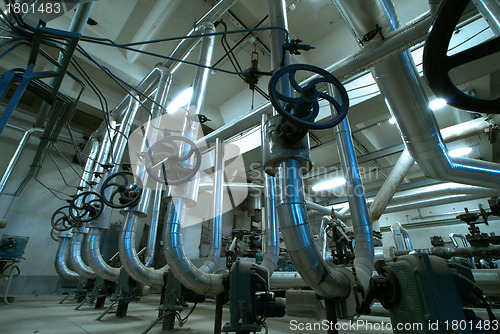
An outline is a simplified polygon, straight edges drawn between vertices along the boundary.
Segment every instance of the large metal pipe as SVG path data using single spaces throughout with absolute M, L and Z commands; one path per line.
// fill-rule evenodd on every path
M 215 22 L 235 4 L 239 0 L 221 0 L 194 24 L 193 28 L 183 36 L 188 36 L 186 37 L 202 34 L 205 27 L 203 26 L 204 22 Z M 187 38 L 180 41 L 169 57 L 170 59 L 165 60 L 161 65 L 169 69 L 172 74 L 175 72 L 182 63 L 174 59 L 185 60 L 198 43 L 201 38 Z M 152 71 L 141 83 L 137 89 L 148 95 L 151 93 L 151 88 L 156 84 L 160 77 L 156 71 Z M 130 98 L 129 95 L 122 100 L 118 106 L 125 105 Z
M 125 221 L 119 237 L 119 252 L 123 267 L 128 274 L 134 279 L 144 284 L 155 286 L 160 286 L 164 285 L 163 277 L 167 267 L 156 269 L 150 267 L 154 258 L 157 234 L 159 223 L 162 198 L 162 185 L 158 183 L 155 186 L 153 202 L 153 208 L 144 264 L 140 260 L 136 249 L 138 228 L 142 226 L 139 222 L 139 216 L 147 214 L 150 198 L 153 194 L 149 186 L 146 186 L 141 197 L 140 203 L 134 208 L 127 210 Z M 151 118 L 146 127 L 141 150 L 144 154 L 148 150 L 150 145 L 156 141 L 157 133 L 157 128 L 160 124 L 159 117 L 165 113 L 168 94 L 171 83 L 171 73 L 169 69 L 163 66 L 159 65 L 155 68 L 154 72 L 160 74 L 157 90 L 154 99 L 156 104 L 153 105 Z M 147 184 L 147 173 L 142 165 L 134 172 Z
M 101 239 L 105 230 L 109 229 L 110 219 L 112 212 L 111 207 L 106 207 L 100 217 L 93 224 L 89 225 L 89 233 L 87 237 L 85 251 L 89 266 L 99 276 L 110 281 L 118 281 L 120 273 L 120 268 L 110 266 L 103 256 L 101 250 Z M 136 114 L 139 107 L 139 102 L 130 100 L 128 111 L 123 114 L 124 118 L 120 120 L 119 133 L 115 137 L 113 148 L 113 152 L 110 152 L 105 156 L 98 158 L 99 166 L 96 171 L 103 172 L 101 165 L 106 161 L 114 166 L 110 173 L 105 174 L 105 178 L 111 173 L 118 172 L 125 149 L 127 145 L 127 140 Z M 99 186 L 96 184 L 94 190 Z M 109 136 L 106 136 L 107 141 Z M 106 160 L 99 160 L 101 158 Z
M 500 3 L 496 0 L 472 0 L 472 1 L 480 13 L 483 17 L 488 23 L 490 27 L 496 36 L 500 36 Z
M 317 293 L 326 297 L 346 297 L 350 291 L 350 282 L 346 275 L 333 269 L 322 259 L 321 254 L 314 241 L 309 224 L 305 202 L 301 161 L 291 158 L 279 162 L 275 177 L 276 185 L 277 210 L 283 239 L 292 260 L 304 281 Z M 285 34 L 280 30 L 274 30 L 271 36 L 272 64 L 274 70 L 278 69 L 283 59 L 284 66 L 289 64 L 289 54 L 282 59 L 282 46 L 285 41 Z M 268 0 L 270 26 L 277 26 L 287 29 L 286 7 L 284 0 Z M 291 88 L 289 82 L 281 80 L 278 88 L 284 96 L 291 96 Z M 277 146 L 281 144 L 276 142 Z
M 209 254 L 208 255 L 200 269 L 207 273 L 213 272 L 217 262 L 219 260 L 221 252 L 222 234 L 222 226 L 221 222 L 223 211 L 223 202 L 224 162 L 224 142 L 217 138 L 215 145 L 215 170 L 214 177 L 212 210 L 211 229 L 211 233 Z
M 264 189 L 265 206 L 264 229 L 263 258 L 261 265 L 267 268 L 270 275 L 272 275 L 276 267 L 279 257 L 280 250 L 279 243 L 279 227 L 278 218 L 276 210 L 275 187 L 275 180 L 273 176 L 271 176 L 264 172 Z M 262 114 L 262 122 L 261 126 L 262 136 L 262 140 L 264 140 L 264 125 L 267 120 L 267 116 Z
M 218 295 L 224 291 L 224 287 L 222 283 L 222 277 L 217 274 L 207 273 L 193 265 L 191 261 L 186 257 L 182 241 L 182 230 L 181 223 L 186 212 L 186 198 L 176 197 L 171 200 L 168 206 L 164 221 L 164 250 L 169 269 L 184 286 L 198 293 L 203 294 Z M 208 69 L 199 67 L 197 70 L 193 84 L 193 96 L 190 103 L 189 111 L 195 115 L 201 111 L 204 100 L 206 84 L 208 79 Z M 204 36 L 202 40 L 199 63 L 206 65 L 210 65 L 213 49 L 214 36 Z M 197 130 L 193 120 L 186 120 L 184 128 L 183 135 L 194 140 Z M 213 33 L 215 29 L 212 23 L 203 23 L 204 28 L 203 33 Z
M 163 277 L 167 270 L 167 266 L 159 269 L 150 268 L 143 264 L 139 258 L 136 248 L 137 242 L 137 232 L 140 226 L 141 226 L 137 212 L 133 211 L 129 211 L 125 219 L 119 241 L 119 252 L 123 267 L 128 274 L 135 280 L 144 284 L 152 286 L 164 286 L 164 281 Z
M 69 252 L 69 262 L 72 269 L 84 278 L 95 279 L 95 274 L 90 267 L 85 264 L 82 257 L 82 246 L 85 236 L 89 232 L 85 225 L 83 224 L 71 232 L 73 232 L 73 236 L 71 240 Z M 79 186 L 83 188 L 87 188 L 93 172 L 98 165 L 98 163 L 94 163 L 100 158 L 102 159 L 109 151 L 110 141 L 105 139 L 102 143 L 98 138 L 103 138 L 94 136 L 90 138 L 89 142 L 91 147 L 89 154 Z M 98 131 L 97 135 L 101 135 L 102 133 Z
M 428 105 L 428 99 L 424 91 L 420 76 L 409 51 L 390 56 L 373 66 L 372 74 L 381 92 L 386 98 L 389 108 L 393 112 L 404 141 L 410 153 L 426 176 L 437 179 L 494 188 L 500 188 L 500 170 L 498 164 L 465 158 L 454 158 L 450 157 L 441 135 L 434 116 Z M 333 0 L 348 24 L 355 33 L 357 38 L 361 38 L 374 29 L 377 24 L 380 28 L 383 35 L 395 30 L 399 24 L 393 3 L 388 0 L 354 0 L 350 1 L 338 0 Z M 380 36 L 373 39 L 370 43 L 379 42 Z
M 366 290 L 374 268 L 374 253 L 373 234 L 365 196 L 364 188 L 362 183 L 348 120 L 345 118 L 341 123 L 334 128 L 341 165 L 346 182 L 346 190 L 348 194 L 349 207 L 351 208 L 351 216 L 354 233 L 355 246 L 354 253 L 354 266 L 356 269 L 357 277 Z M 332 116 L 337 112 L 331 104 L 332 111 Z M 333 91 L 328 92 L 333 96 Z M 341 103 L 347 103 L 346 100 Z
M 55 268 L 57 273 L 62 279 L 70 281 L 75 281 L 79 279 L 80 275 L 76 272 L 71 270 L 68 266 L 67 260 L 70 247 L 70 243 L 71 239 L 70 237 L 60 237 L 58 249 L 56 254 L 55 263 Z
M 38 128 L 31 128 L 25 132 L 20 141 L 17 148 L 12 157 L 0 181 L 0 193 L 2 193 L 13 170 L 16 165 L 19 158 L 25 146 L 28 142 L 32 134 L 38 132 L 42 132 L 45 130 Z

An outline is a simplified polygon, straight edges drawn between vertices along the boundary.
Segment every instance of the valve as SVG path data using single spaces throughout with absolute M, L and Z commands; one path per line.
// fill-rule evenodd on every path
M 52 214 L 51 223 L 52 227 L 57 231 L 66 231 L 70 229 L 75 226 L 76 222 L 69 216 L 69 206 L 63 206 L 55 211 L 53 215 Z
M 136 184 L 141 181 L 137 177 L 134 181 L 134 173 L 127 171 L 121 171 L 113 174 L 106 179 L 101 188 L 100 193 L 103 202 L 107 205 L 113 208 L 123 208 L 135 206 L 140 200 L 142 192 L 142 187 Z
M 145 160 L 146 170 L 151 178 L 161 183 L 168 185 L 178 185 L 189 181 L 199 170 L 201 163 L 201 153 L 194 142 L 183 136 L 170 136 L 160 140 L 151 146 L 147 152 Z
M 315 66 L 304 64 L 295 64 L 286 66 L 280 69 L 272 76 L 268 86 L 270 100 L 276 111 L 289 121 L 303 128 L 317 130 L 330 128 L 335 126 L 341 122 L 346 116 L 349 108 L 349 102 L 347 93 L 340 81 L 331 74 L 323 69 Z M 330 118 L 326 121 L 320 122 L 314 122 L 319 113 L 319 98 L 323 98 L 333 105 L 337 112 L 335 116 Z M 299 97 L 292 97 L 286 96 L 277 91 L 278 81 L 283 78 L 288 78 L 293 89 L 298 93 Z M 301 88 L 295 77 L 298 71 L 303 71 L 312 72 L 320 75 L 320 77 L 314 79 Z M 337 89 L 340 98 L 340 102 L 333 97 L 323 92 L 318 90 L 317 85 L 324 84 L 333 84 Z
M 104 204 L 100 195 L 97 192 L 89 191 L 81 193 L 75 197 L 74 197 L 69 206 L 69 213 L 72 219 L 78 222 L 88 222 L 94 220 L 99 217 L 102 212 L 104 208 Z
M 497 37 L 468 49 L 447 57 L 448 47 L 456 26 L 463 12 L 467 6 L 470 0 L 444 0 L 441 4 L 435 19 L 432 25 L 424 45 L 423 62 L 424 75 L 430 88 L 436 96 L 445 99 L 449 105 L 458 108 L 475 112 L 485 113 L 500 114 L 500 98 L 490 100 L 477 98 L 466 94 L 457 87 L 450 78 L 449 73 L 452 69 L 500 51 L 500 37 Z

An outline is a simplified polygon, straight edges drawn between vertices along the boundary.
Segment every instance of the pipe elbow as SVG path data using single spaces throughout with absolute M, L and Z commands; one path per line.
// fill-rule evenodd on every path
M 120 274 L 120 268 L 116 268 L 111 266 L 107 264 L 102 255 L 100 248 L 101 242 L 101 238 L 103 230 L 99 228 L 91 228 L 88 237 L 87 242 L 86 253 L 86 257 L 89 263 L 90 268 L 99 276 L 107 280 L 117 282 Z
M 70 243 L 70 238 L 63 237 L 65 238 L 61 238 L 55 260 L 55 268 L 57 273 L 62 279 L 70 281 L 75 281 L 79 280 L 80 276 L 79 274 L 73 271 L 68 267 L 67 260 Z

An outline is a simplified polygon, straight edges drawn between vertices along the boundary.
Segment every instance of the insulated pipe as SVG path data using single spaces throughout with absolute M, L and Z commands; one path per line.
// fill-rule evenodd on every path
M 335 76 L 340 80 L 344 80 L 355 75 L 369 70 L 371 66 L 380 61 L 391 54 L 403 51 L 415 45 L 424 40 L 432 22 L 431 14 L 428 12 L 423 14 L 394 32 L 384 35 L 385 39 L 384 43 L 377 44 L 363 49 L 353 55 L 349 56 L 325 69 Z M 261 115 L 272 113 L 272 107 L 271 103 L 266 103 L 252 110 L 246 114 L 222 126 L 199 140 L 200 144 L 202 142 L 212 143 L 218 137 L 226 139 L 231 137 L 250 127 L 258 125 Z M 320 76 L 314 75 L 299 83 L 302 86 Z M 466 9 L 462 17 L 468 18 L 472 17 L 473 11 Z
M 79 279 L 80 275 L 72 270 L 68 267 L 67 260 L 70 244 L 71 239 L 67 237 L 61 237 L 56 255 L 55 262 L 55 268 L 57 273 L 62 279 L 70 281 L 75 281 Z
M 211 222 L 211 236 L 209 253 L 200 269 L 201 270 L 207 273 L 213 272 L 217 262 L 219 259 L 221 254 L 222 230 L 221 222 L 223 211 L 223 193 L 224 171 L 224 142 L 217 138 L 215 145 L 215 167 L 213 191 L 213 201 L 212 206 L 213 210 Z
M 271 176 L 264 172 L 264 188 L 265 206 L 264 229 L 263 260 L 261 265 L 267 268 L 270 276 L 272 275 L 277 265 L 279 258 L 280 249 L 279 244 L 279 231 L 278 218 L 276 210 L 275 187 L 275 180 L 273 176 Z M 261 131 L 262 133 L 262 141 L 264 141 L 264 125 L 267 120 L 267 115 L 262 115 Z
M 350 283 L 347 277 L 342 273 L 336 271 L 327 264 L 322 258 L 321 253 L 315 243 L 309 224 L 303 190 L 303 182 L 301 172 L 301 165 L 299 161 L 292 159 L 281 162 L 276 174 L 276 179 L 277 209 L 280 225 L 280 229 L 288 252 L 302 279 L 318 294 L 325 297 L 345 297 L 349 294 L 350 288 Z
M 25 146 L 29 140 L 32 134 L 36 132 L 42 132 L 45 130 L 38 128 L 31 128 L 25 132 L 20 141 L 17 148 L 12 157 L 0 181 L 0 193 L 2 193 L 9 178 L 13 170 L 16 165 L 19 158 Z
M 379 219 L 382 214 L 406 176 L 415 161 L 411 156 L 408 150 L 406 147 L 400 156 L 369 208 L 372 224 Z M 487 118 L 480 118 L 469 121 L 442 129 L 441 134 L 446 143 L 466 138 L 475 135 L 483 134 L 491 125 L 491 123 L 498 123 L 500 121 L 500 117 L 496 116 L 491 119 L 492 122 Z
M 314 241 L 308 221 L 304 195 L 301 162 L 295 159 L 291 159 L 280 161 L 275 175 L 276 185 L 277 211 L 279 219 L 281 232 L 289 254 L 304 281 L 318 294 L 327 297 L 346 297 L 350 291 L 350 282 L 346 275 L 333 269 L 322 259 L 321 254 Z M 270 25 L 287 29 L 286 5 L 284 0 L 268 0 Z M 282 61 L 282 46 L 285 41 L 285 33 L 280 30 L 276 30 L 271 33 L 272 66 L 274 70 L 278 69 Z M 279 85 L 280 93 L 286 96 L 291 96 L 291 86 L 284 80 L 280 80 Z M 284 65 L 289 64 L 289 54 L 285 52 Z
M 110 266 L 103 257 L 101 250 L 101 240 L 104 230 L 109 229 L 110 219 L 112 213 L 112 209 L 106 206 L 103 212 L 96 222 L 89 226 L 89 233 L 87 237 L 85 252 L 88 263 L 90 267 L 98 276 L 110 281 L 117 282 L 120 275 L 120 268 Z M 116 134 L 113 147 L 113 152 L 109 153 L 105 156 L 98 158 L 98 162 L 101 159 L 108 159 L 108 163 L 113 164 L 117 164 L 113 168 L 111 173 L 117 172 L 121 162 L 127 143 L 128 136 L 136 114 L 140 104 L 137 100 L 133 105 L 130 99 L 131 104 L 128 109 L 128 112 L 124 113 L 124 118 L 120 120 L 120 133 Z M 102 167 L 99 166 L 95 171 L 102 171 Z M 107 172 L 105 178 L 110 174 Z
M 162 193 L 162 186 L 160 183 L 156 183 L 156 188 L 154 192 L 153 206 L 152 211 L 152 215 L 149 230 L 145 253 L 144 262 L 145 267 L 151 267 L 153 263 L 155 253 L 159 222 L 161 213 Z
M 182 230 L 181 223 L 186 212 L 187 199 L 178 197 L 172 199 L 168 205 L 164 226 L 164 250 L 169 269 L 180 282 L 187 288 L 201 294 L 217 295 L 225 291 L 222 281 L 222 277 L 217 274 L 207 273 L 193 265 L 191 261 L 186 257 L 182 242 Z M 204 100 L 206 84 L 208 77 L 209 69 L 198 67 L 193 84 L 193 95 L 190 105 L 194 107 L 193 114 L 198 114 L 201 110 Z M 202 40 L 199 63 L 210 66 L 213 49 L 214 36 L 204 36 Z M 196 141 L 197 127 L 194 121 L 186 120 L 184 128 L 183 135 Z M 215 29 L 212 23 L 203 23 L 203 33 L 213 33 Z
M 150 227 L 146 249 L 144 264 L 140 260 L 136 249 L 137 241 L 137 231 L 142 225 L 139 221 L 139 217 L 142 213 L 146 214 L 151 195 L 151 191 L 148 186 L 144 189 L 140 203 L 134 209 L 125 211 L 126 217 L 119 238 L 119 244 L 118 244 L 120 259 L 125 270 L 133 279 L 144 284 L 152 286 L 163 286 L 167 265 L 159 269 L 150 268 L 154 258 L 162 198 L 162 185 L 156 182 L 154 194 L 152 214 Z M 157 119 L 164 113 L 167 97 L 171 82 L 171 73 L 165 66 L 158 65 L 153 72 L 160 74 L 157 92 L 154 99 L 157 104 L 154 104 L 152 110 L 151 121 L 145 131 L 143 146 L 140 151 L 147 152 L 148 147 L 147 140 L 156 141 L 156 129 L 151 128 L 152 122 L 156 127 L 158 124 Z M 136 171 L 140 178 L 144 179 L 145 170 Z
M 193 27 L 185 36 L 201 35 L 205 27 L 203 26 L 204 22 L 215 22 L 235 4 L 239 0 L 221 0 L 213 7 L 200 19 L 195 23 Z M 186 38 L 181 40 L 169 57 L 170 59 L 165 60 L 161 65 L 171 70 L 172 75 L 182 63 L 174 59 L 185 60 L 200 40 L 200 38 Z M 159 78 L 159 74 L 154 71 L 147 76 L 147 80 L 143 80 L 137 90 L 144 92 L 147 96 L 150 92 L 149 89 L 156 83 Z M 129 95 L 120 102 L 119 106 L 126 104 L 126 102 L 130 97 Z
M 83 223 L 82 225 L 73 230 L 73 236 L 71 240 L 69 251 L 69 262 L 72 269 L 81 276 L 90 279 L 95 279 L 95 274 L 90 267 L 85 264 L 81 255 L 82 253 L 82 245 L 85 235 L 88 231 Z M 92 175 L 92 171 L 97 168 L 98 164 L 95 164 L 96 159 L 103 158 L 107 150 L 108 154 L 110 141 L 105 139 L 105 136 L 102 144 L 96 136 L 90 138 L 89 142 L 91 146 L 91 148 L 79 186 L 82 187 L 87 187 Z M 101 132 L 97 132 L 96 135 L 100 136 Z
M 408 231 L 398 222 L 399 223 L 394 223 L 390 228 L 394 240 L 395 246 L 397 250 L 402 250 L 413 249 L 412 245 Z
M 354 264 L 358 278 L 366 290 L 374 268 L 374 243 L 371 223 L 365 196 L 364 188 L 362 183 L 348 119 L 344 118 L 342 122 L 334 128 L 334 129 L 341 165 L 346 182 L 346 189 L 348 196 L 349 207 L 351 208 L 352 222 L 355 243 L 354 252 Z M 335 108 L 330 104 L 332 115 L 336 113 Z M 334 97 L 334 91 L 330 88 L 329 94 Z M 347 103 L 346 100 L 341 103 Z
M 485 19 L 496 36 L 500 36 L 500 3 L 496 0 L 471 0 L 483 17 Z
M 381 92 L 385 96 L 390 110 L 392 110 L 406 146 L 426 176 L 441 180 L 494 188 L 500 188 L 500 172 L 499 165 L 494 163 L 465 158 L 454 158 L 450 157 L 441 135 L 434 116 L 428 105 L 428 99 L 424 91 L 420 77 L 409 51 L 387 57 L 381 62 L 374 65 L 372 69 L 372 74 Z M 376 25 L 380 26 L 383 35 L 395 30 L 399 25 L 393 4 L 388 0 L 333 0 L 348 24 L 355 33 L 357 38 L 361 38 L 374 29 Z M 372 42 L 377 42 L 380 38 L 375 38 Z
M 137 253 L 136 247 L 137 241 L 137 232 L 139 227 L 141 226 L 137 212 L 133 211 L 128 211 L 125 219 L 119 241 L 119 252 L 123 267 L 127 273 L 135 280 L 144 284 L 152 286 L 164 286 L 164 281 L 163 277 L 167 269 L 167 265 L 159 269 L 155 269 L 148 267 L 141 262 Z

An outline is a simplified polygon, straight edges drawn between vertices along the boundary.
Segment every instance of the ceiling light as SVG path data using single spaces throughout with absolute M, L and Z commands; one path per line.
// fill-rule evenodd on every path
M 455 149 L 449 151 L 449 156 L 454 157 L 458 157 L 467 155 L 472 152 L 472 148 L 468 147 L 464 147 Z
M 445 99 L 437 98 L 439 99 L 435 99 L 429 102 L 429 108 L 434 111 L 440 109 L 446 105 L 447 105 L 447 103 Z
M 193 91 L 193 87 L 189 87 L 183 91 L 173 99 L 166 109 L 166 112 L 171 114 L 184 107 L 187 106 L 191 99 Z
M 388 120 L 390 124 L 396 124 L 396 119 L 393 117 L 392 117 Z
M 322 182 L 319 183 L 313 186 L 312 189 L 314 191 L 320 191 L 337 188 L 338 187 L 345 184 L 346 180 L 342 177 L 337 177 L 339 178 L 332 179 Z

